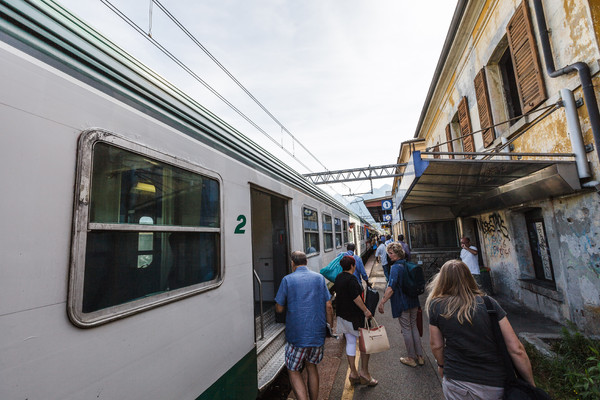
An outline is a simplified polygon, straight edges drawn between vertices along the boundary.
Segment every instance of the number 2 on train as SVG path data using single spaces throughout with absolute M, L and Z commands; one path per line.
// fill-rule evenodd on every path
M 243 234 L 245 233 L 245 229 L 244 228 L 246 224 L 246 216 L 242 215 L 239 215 L 236 220 L 241 222 L 236 226 L 234 233 L 237 234 Z

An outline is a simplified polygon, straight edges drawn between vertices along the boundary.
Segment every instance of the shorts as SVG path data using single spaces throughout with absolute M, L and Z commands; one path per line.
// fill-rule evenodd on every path
M 304 361 L 314 364 L 318 364 L 323 358 L 324 351 L 324 346 L 316 347 L 297 347 L 287 342 L 285 349 L 285 363 L 288 370 L 293 371 L 300 371 L 304 366 Z

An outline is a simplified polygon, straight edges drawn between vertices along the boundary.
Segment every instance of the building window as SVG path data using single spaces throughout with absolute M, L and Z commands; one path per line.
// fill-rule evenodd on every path
M 80 139 L 77 205 L 75 216 L 76 226 L 73 239 L 73 252 L 69 298 L 69 315 L 76 324 L 86 328 L 218 286 L 222 280 L 221 251 L 221 206 L 220 183 L 216 176 L 208 176 L 206 171 L 117 137 L 94 131 L 84 133 Z M 89 203 L 85 197 L 89 192 Z
M 518 89 L 513 67 L 511 53 L 508 47 L 498 63 L 498 65 L 502 78 L 503 92 L 509 119 L 513 119 L 510 123 L 511 126 L 516 122 L 515 118 L 522 115 L 522 111 L 520 103 Z
M 342 221 L 343 225 L 343 242 L 345 246 L 348 242 L 349 241 L 348 236 L 348 222 L 345 220 Z
M 304 240 L 304 246 L 306 255 L 315 254 L 319 252 L 319 235 L 318 218 L 318 214 L 316 210 L 311 209 L 304 207 L 303 210 L 303 218 Z
M 549 250 L 545 226 L 542 214 L 541 209 L 535 209 L 526 213 L 525 213 L 529 242 L 533 261 L 536 279 L 554 285 L 555 281 L 553 268 Z
M 333 231 L 332 216 L 325 214 L 323 214 L 323 225 L 324 247 L 324 251 L 329 251 L 333 249 Z
M 496 137 L 510 135 L 510 127 L 521 121 L 520 116 L 533 110 L 546 100 L 546 94 L 542 71 L 540 67 L 536 41 L 531 22 L 531 18 L 526 1 L 522 1 L 511 18 L 507 25 L 505 34 L 498 43 L 485 68 L 485 74 L 489 74 L 489 79 L 482 80 L 488 85 L 489 109 L 489 121 L 510 121 L 510 124 L 501 124 L 494 128 L 495 135 L 489 133 L 487 140 L 484 133 L 484 140 L 487 146 Z M 483 86 L 479 85 L 475 81 L 476 91 L 479 87 L 478 101 L 485 102 Z M 486 108 L 483 103 L 479 114 L 485 113 Z
M 342 245 L 342 231 L 341 220 L 338 218 L 334 218 L 335 236 L 335 240 L 336 248 L 340 248 Z
M 410 247 L 415 250 L 425 251 L 430 250 L 455 250 L 458 246 L 458 238 L 455 220 L 446 220 L 444 221 L 409 222 L 409 233 Z

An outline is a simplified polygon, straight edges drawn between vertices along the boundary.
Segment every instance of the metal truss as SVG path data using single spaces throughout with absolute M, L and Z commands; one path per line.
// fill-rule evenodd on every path
M 323 184 L 328 184 L 335 183 L 379 179 L 404 176 L 400 171 L 400 169 L 406 166 L 406 162 L 401 164 L 394 164 L 379 166 L 341 170 L 306 174 L 302 175 L 316 185 Z

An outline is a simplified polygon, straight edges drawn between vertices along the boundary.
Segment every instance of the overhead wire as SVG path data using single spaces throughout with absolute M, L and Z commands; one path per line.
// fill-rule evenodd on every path
M 295 160 L 307 170 L 313 172 L 310 168 L 296 157 L 295 152 L 295 143 L 297 143 L 319 164 L 328 171 L 327 167 L 299 140 L 234 76 L 173 14 L 158 0 L 150 0 L 149 15 L 149 30 L 147 35 L 145 31 L 129 18 L 108 0 L 99 0 L 144 37 L 198 81 L 245 120 Z M 291 152 L 284 147 L 283 140 L 281 144 L 263 129 L 206 82 L 196 74 L 186 65 L 157 41 L 152 36 L 152 4 L 156 4 L 163 13 L 191 40 L 238 86 L 280 127 L 281 131 L 289 135 L 292 139 L 292 145 L 293 151 Z M 351 192 L 351 188 L 343 182 L 342 185 Z M 337 190 L 329 185 L 334 192 L 341 195 Z
M 222 95 L 199 76 L 185 64 L 152 37 L 150 36 L 140 27 L 123 13 L 108 0 L 99 0 L 104 4 L 128 24 L 149 41 L 162 52 L 210 91 L 256 129 L 264 135 L 285 152 L 296 160 L 301 165 L 309 171 L 312 172 L 310 168 L 296 157 L 289 151 L 279 144 L 277 140 L 270 135 L 263 129 Z
M 161 2 L 157 0 L 150 0 L 154 3 L 164 12 L 166 16 L 184 32 L 208 57 L 248 95 L 272 120 L 296 142 L 315 160 L 324 168 L 327 169 L 324 164 L 285 127 L 249 90 L 215 57 L 210 52 L 201 42 L 188 31 L 185 27 L 167 8 L 163 6 Z

